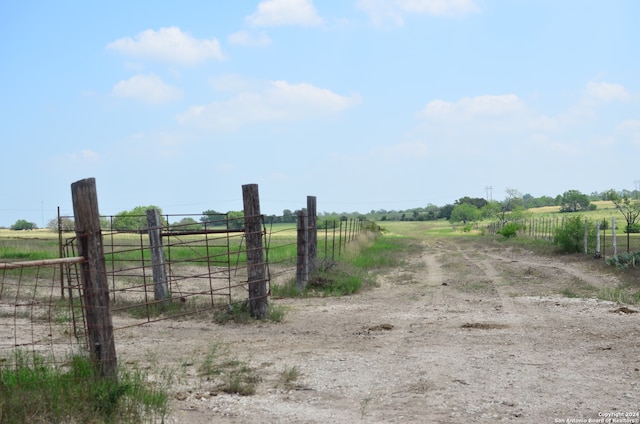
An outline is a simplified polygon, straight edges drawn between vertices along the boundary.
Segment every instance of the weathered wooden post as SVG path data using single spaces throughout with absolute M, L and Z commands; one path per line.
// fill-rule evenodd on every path
M 146 211 L 148 231 L 152 262 L 152 269 L 154 288 L 154 297 L 155 301 L 162 301 L 167 300 L 170 296 L 169 292 L 165 258 L 161 233 L 162 227 L 162 223 L 160 213 L 158 209 L 153 208 Z
M 268 308 L 267 285 L 264 258 L 262 234 L 262 218 L 260 210 L 258 184 L 248 184 L 242 186 L 243 193 L 244 213 L 245 235 L 247 250 L 247 265 L 250 311 L 252 316 L 258 319 L 265 318 L 268 314 Z
M 613 251 L 612 256 L 618 255 L 617 254 L 617 246 L 616 231 L 616 227 L 615 218 L 616 217 L 612 216 L 612 247 Z
M 606 231 L 607 223 L 606 219 L 603 219 L 602 222 L 603 235 L 602 239 L 603 243 L 602 250 L 602 257 L 603 259 L 606 258 Z
M 109 293 L 100 223 L 95 178 L 89 178 L 75 182 L 71 186 L 78 254 L 86 259 L 80 264 L 86 320 L 88 343 L 98 374 L 103 377 L 117 378 L 117 362 L 110 305 Z
M 308 236 L 308 245 L 309 267 L 309 272 L 314 274 L 317 270 L 317 221 L 316 198 L 315 196 L 307 196 L 307 205 L 308 227 L 309 231 Z
M 601 257 L 600 246 L 600 221 L 597 221 L 596 224 L 596 247 L 595 258 L 599 258 Z
M 310 263 L 309 258 L 309 222 L 307 213 L 303 211 L 298 211 L 297 238 L 297 263 L 296 284 L 297 290 L 301 292 L 305 289 L 308 282 L 309 270 Z

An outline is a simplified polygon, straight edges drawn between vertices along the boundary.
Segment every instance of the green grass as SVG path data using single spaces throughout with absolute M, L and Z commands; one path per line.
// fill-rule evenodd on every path
M 301 374 L 297 366 L 287 366 L 286 364 L 280 375 L 280 383 L 283 384 L 285 388 L 289 388 L 293 387 L 295 382 L 297 381 Z
M 227 346 L 219 343 L 215 343 L 210 345 L 208 350 L 205 354 L 202 362 L 198 368 L 198 375 L 210 386 L 210 390 L 217 392 L 221 392 L 245 396 L 254 395 L 258 384 L 262 378 L 249 366 L 236 358 L 232 357 Z
M 275 297 L 343 296 L 358 293 L 364 289 L 376 286 L 375 275 L 379 270 L 401 265 L 404 252 L 420 247 L 410 238 L 389 233 L 385 234 L 369 232 L 365 232 L 349 243 L 346 249 L 336 262 L 324 261 L 317 272 L 309 277 L 307 288 L 301 292 L 297 290 L 295 278 L 284 283 L 271 285 L 271 293 Z
M 597 297 L 602 300 L 617 302 L 618 303 L 635 305 L 640 304 L 640 291 L 634 289 L 630 287 L 617 287 L 619 288 L 612 289 L 606 288 L 599 291 Z
M 146 374 L 138 370 L 128 371 L 121 368 L 117 379 L 103 379 L 96 377 L 93 365 L 88 357 L 80 355 L 70 357 L 66 366 L 60 368 L 49 365 L 45 358 L 32 354 L 18 352 L 15 356 L 14 364 L 0 368 L 0 422 L 7 424 L 33 422 L 52 423 L 56 422 L 81 423 L 116 423 L 120 422 L 135 423 L 152 422 L 165 416 L 167 412 L 169 396 L 165 384 L 148 384 Z

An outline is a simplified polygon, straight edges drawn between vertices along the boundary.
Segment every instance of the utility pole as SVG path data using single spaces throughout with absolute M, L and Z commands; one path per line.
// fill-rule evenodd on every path
M 487 201 L 491 201 L 492 199 L 492 193 L 493 187 L 491 186 L 486 186 L 485 188 L 486 194 L 487 192 L 486 197 Z

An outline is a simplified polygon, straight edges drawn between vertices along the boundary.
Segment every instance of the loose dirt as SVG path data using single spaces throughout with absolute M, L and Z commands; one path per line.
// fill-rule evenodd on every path
M 574 420 L 623 419 L 638 423 L 640 391 L 640 314 L 629 313 L 638 307 L 567 295 L 617 287 L 618 282 L 612 274 L 562 257 L 544 257 L 500 243 L 480 244 L 469 237 L 422 241 L 402 265 L 378 276 L 378 287 L 352 296 L 337 298 L 270 299 L 273 304 L 286 307 L 286 315 L 281 323 L 217 324 L 205 319 L 163 322 L 116 332 L 119 361 L 148 367 L 153 376 L 163 371 L 173 373 L 171 410 L 165 423 L 491 423 L 495 422 L 556 423 Z M 254 396 L 229 395 L 212 388 L 213 382 L 198 376 L 198 368 L 213 345 L 224 345 L 228 354 L 249 365 L 260 379 Z M 295 369 L 298 378 L 285 383 L 283 374 Z

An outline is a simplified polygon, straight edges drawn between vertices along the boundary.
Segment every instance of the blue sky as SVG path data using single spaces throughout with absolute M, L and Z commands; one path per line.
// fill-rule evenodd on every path
M 2 146 L 0 225 L 8 226 L 22 218 L 40 225 L 55 217 L 58 205 L 64 214 L 72 214 L 70 184 L 86 177 L 96 177 L 101 214 L 114 214 L 141 205 L 157 205 L 169 214 L 242 210 L 242 184 L 259 183 L 262 213 L 276 214 L 305 207 L 307 194 L 317 196 L 319 212 L 387 210 L 448 204 L 463 196 L 487 197 L 502 200 L 508 187 L 537 196 L 560 194 L 572 188 L 587 193 L 611 188 L 632 190 L 640 177 L 640 25 L 640 1 L 507 0 L 399 0 L 117 1 L 105 2 L 67 1 L 0 2 L 0 138 Z

